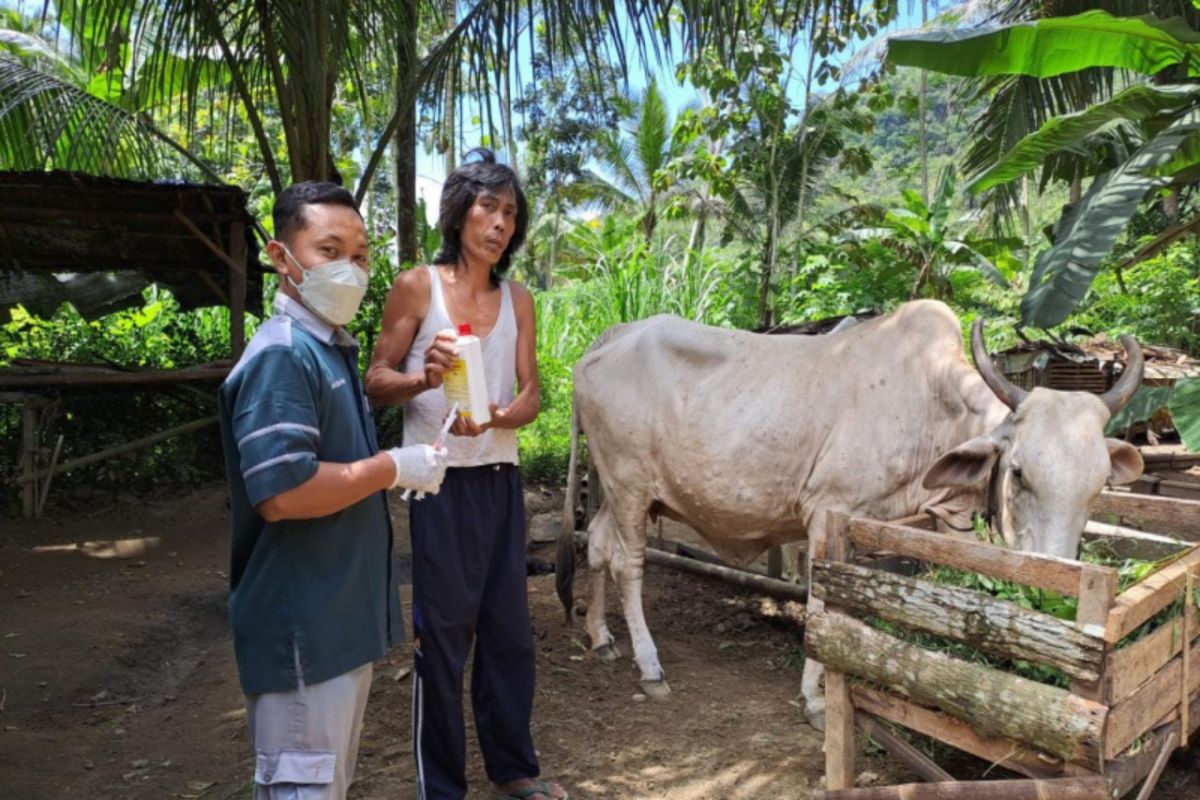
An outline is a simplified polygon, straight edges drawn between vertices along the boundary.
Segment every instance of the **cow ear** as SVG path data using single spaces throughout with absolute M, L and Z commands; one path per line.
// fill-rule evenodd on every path
M 1144 462 L 1137 448 L 1127 443 L 1116 439 L 1109 438 L 1105 440 L 1109 453 L 1111 468 L 1109 483 L 1115 485 L 1131 483 L 1136 480 L 1142 475 L 1144 468 Z
M 999 447 L 995 438 L 989 433 L 968 441 L 941 456 L 925 474 L 922 485 L 925 489 L 977 486 L 987 478 L 999 454 Z

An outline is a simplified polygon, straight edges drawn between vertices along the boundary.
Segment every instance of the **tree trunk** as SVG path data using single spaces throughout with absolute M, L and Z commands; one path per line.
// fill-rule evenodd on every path
M 417 120 L 415 103 L 411 103 L 404 113 L 394 138 L 394 145 L 396 165 L 397 241 L 398 264 L 415 262 L 418 256 L 417 227 L 416 174 Z M 418 0 L 401 0 L 400 12 L 406 23 L 400 34 L 397 51 L 397 74 L 401 87 L 416 74 L 418 65 L 417 38 Z M 404 91 L 398 91 L 398 97 L 403 95 Z
M 930 202 L 928 164 L 928 150 L 926 124 L 927 104 L 927 71 L 922 69 L 920 77 L 919 104 L 919 125 L 920 165 L 922 193 L 923 200 L 927 206 Z M 921 0 L 921 16 L 922 28 L 928 22 L 928 0 Z
M 457 117 L 456 112 L 457 100 L 458 68 L 457 64 L 446 72 L 445 81 L 443 128 L 443 142 L 446 147 L 444 154 L 446 176 L 456 168 L 458 143 L 457 136 Z M 443 0 L 444 29 L 451 32 L 457 23 L 457 0 Z
M 1026 267 L 1031 264 L 1034 252 L 1032 233 L 1032 225 L 1030 209 L 1030 195 L 1028 174 L 1021 177 L 1021 218 L 1023 235 L 1025 263 Z
M 829 605 L 844 609 L 858 618 L 877 617 L 905 628 L 964 643 L 983 652 L 1057 667 L 1073 678 L 1092 684 L 1099 680 L 1105 656 L 1105 644 L 1102 638 L 1082 633 L 1073 623 L 971 590 L 936 584 L 929 581 L 890 574 L 856 565 L 815 561 L 812 567 L 813 592 Z
M 806 653 L 829 667 L 897 692 L 924 706 L 936 708 L 971 725 L 976 732 L 986 736 L 1002 736 L 1020 741 L 1066 760 L 1096 768 L 1102 761 L 1102 737 L 1108 707 L 1058 688 L 911 645 L 842 614 L 821 612 L 808 619 L 805 642 Z
M 760 285 L 758 309 L 759 328 L 768 328 L 772 323 L 772 311 L 769 304 L 771 283 L 773 277 L 777 250 L 777 237 L 778 231 L 775 218 L 776 210 L 772 207 L 771 217 L 768 221 L 767 239 L 764 256 L 763 273 Z

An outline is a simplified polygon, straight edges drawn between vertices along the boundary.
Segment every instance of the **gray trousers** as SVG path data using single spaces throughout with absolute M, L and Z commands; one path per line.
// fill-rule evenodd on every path
M 300 685 L 296 690 L 245 696 L 251 737 L 256 753 L 255 789 L 254 800 L 343 800 L 353 777 L 364 713 L 372 676 L 372 664 L 366 664 L 352 671 L 315 685 Z

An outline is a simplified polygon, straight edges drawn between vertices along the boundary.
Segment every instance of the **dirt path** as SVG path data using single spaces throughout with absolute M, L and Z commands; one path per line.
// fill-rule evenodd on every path
M 227 516 L 223 487 L 212 486 L 188 495 L 56 515 L 30 524 L 8 519 L 0 524 L 0 791 L 3 798 L 245 798 L 252 766 L 226 620 Z M 530 595 L 539 644 L 536 740 L 547 772 L 571 785 L 580 798 L 806 798 L 822 775 L 821 743 L 792 703 L 799 683 L 800 630 L 759 614 L 757 601 L 684 576 L 651 570 L 646 597 L 647 612 L 675 693 L 667 702 L 635 702 L 636 671 L 628 658 L 609 666 L 587 655 L 581 620 L 564 627 L 551 576 L 530 579 Z M 410 724 L 411 678 L 394 679 L 411 658 L 402 648 L 377 666 L 353 797 L 402 798 L 413 796 Z M 472 745 L 472 782 L 482 787 L 482 768 Z M 110 546 L 83 543 L 120 541 L 133 552 L 114 554 Z M 402 512 L 397 517 L 401 543 L 407 539 Z M 613 614 L 614 632 L 625 633 L 619 614 Z
M 33 523 L 0 521 L 0 798 L 15 800 L 74 798 L 199 798 L 221 800 L 248 798 L 252 765 L 226 619 L 227 516 L 223 486 L 210 486 L 187 495 L 66 513 Z M 538 681 L 534 733 L 546 773 L 573 788 L 575 798 L 660 798 L 664 800 L 801 800 L 819 787 L 823 770 L 821 738 L 804 723 L 796 698 L 802 661 L 799 630 L 789 609 L 706 581 L 651 567 L 646 582 L 645 609 L 674 693 L 667 702 L 635 701 L 637 672 L 629 658 L 607 665 L 588 655 L 581 619 L 564 627 L 551 576 L 530 579 L 530 596 L 538 642 Z M 414 796 L 410 725 L 411 676 L 396 677 L 411 663 L 408 651 L 400 648 L 377 665 L 353 798 L 409 798 Z M 1200 798 L 1197 770 L 1186 756 L 1168 774 L 1155 798 Z M 882 779 L 906 779 L 906 772 L 882 755 L 866 756 L 859 768 Z M 486 797 L 480 760 L 472 741 L 469 770 L 476 797 Z M 398 564 L 405 563 L 406 515 L 397 508 Z M 535 491 L 528 497 L 533 510 L 554 508 L 558 498 Z M 619 613 L 610 613 L 610 624 L 622 643 L 626 633 Z M 117 540 L 132 552 L 83 544 Z M 585 572 L 577 578 L 576 593 L 586 597 Z

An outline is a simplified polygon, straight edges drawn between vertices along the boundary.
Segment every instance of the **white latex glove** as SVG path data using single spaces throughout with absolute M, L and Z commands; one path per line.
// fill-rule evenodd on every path
M 446 472 L 448 451 L 444 448 L 437 449 L 425 444 L 398 448 L 392 448 L 386 451 L 395 464 L 396 472 L 391 488 L 404 487 L 425 494 L 437 494 Z

